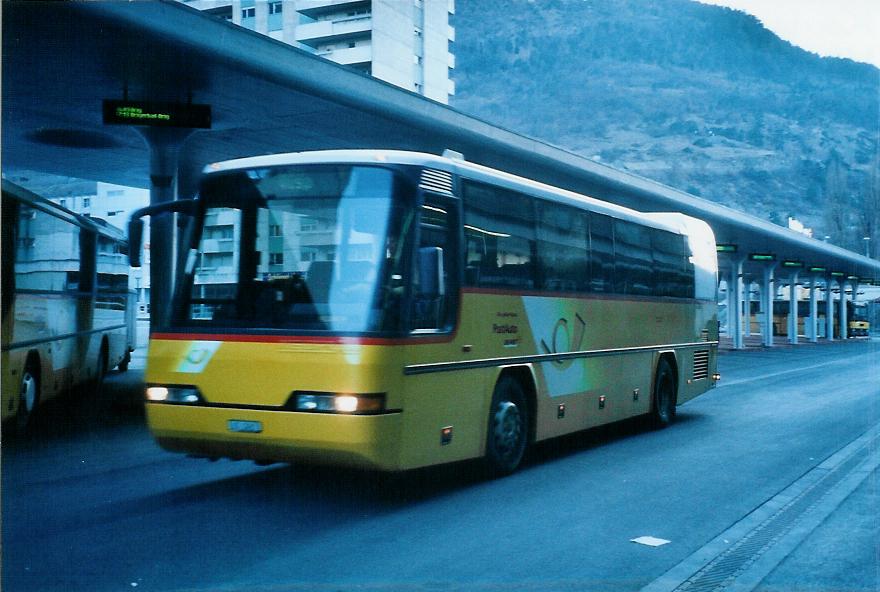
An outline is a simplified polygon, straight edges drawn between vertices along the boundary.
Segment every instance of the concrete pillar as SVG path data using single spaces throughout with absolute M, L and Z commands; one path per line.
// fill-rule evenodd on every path
M 175 269 L 176 236 L 173 213 L 164 213 L 152 217 L 150 221 L 150 293 L 151 327 L 161 326 L 167 321 L 170 309 Z M 178 166 L 178 157 L 181 144 L 190 134 L 192 130 L 177 128 L 146 128 L 136 128 L 146 142 L 150 150 L 150 204 L 154 205 L 175 200 L 175 182 Z
M 798 309 L 797 290 L 798 272 L 793 272 L 790 278 L 789 295 L 789 308 L 788 331 L 788 340 L 790 344 L 798 344 Z
M 826 281 L 826 338 L 830 341 L 834 341 L 834 311 L 833 288 L 833 279 L 827 276 Z
M 763 327 L 762 342 L 765 347 L 773 347 L 773 304 L 775 299 L 774 274 L 776 268 L 776 264 L 766 266 L 763 270 L 762 299 L 763 313 L 764 318 Z
M 809 339 L 812 343 L 816 343 L 818 340 L 818 308 L 817 293 L 816 289 L 817 285 L 817 280 L 815 276 L 811 276 L 810 285 L 810 317 L 808 333 Z
M 742 332 L 743 278 L 742 273 L 743 259 L 731 260 L 731 269 L 728 284 L 728 311 L 728 331 L 732 338 L 734 349 L 742 349 L 744 346 Z
M 839 305 L 839 334 L 841 339 L 847 339 L 847 324 L 846 293 L 846 288 L 847 284 L 846 280 L 842 280 L 838 283 L 840 284 Z
M 751 295 L 752 279 L 749 277 L 744 283 L 744 311 L 744 337 L 751 337 L 751 302 L 752 300 Z

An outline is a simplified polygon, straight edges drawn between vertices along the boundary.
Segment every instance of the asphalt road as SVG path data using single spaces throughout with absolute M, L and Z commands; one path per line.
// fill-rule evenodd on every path
M 880 342 L 875 340 L 724 354 L 721 359 L 722 386 L 679 408 L 678 422 L 664 431 L 645 431 L 638 422 L 627 422 L 540 445 L 519 473 L 487 482 L 471 463 L 416 472 L 396 479 L 358 472 L 225 461 L 213 463 L 164 452 L 154 444 L 143 424 L 138 369 L 107 378 L 112 404 L 89 396 L 52 405 L 29 438 L 2 441 L 2 587 L 4 591 L 201 590 L 591 590 L 606 591 L 702 589 L 687 577 L 756 533 L 780 532 L 728 576 L 727 584 L 750 580 L 758 590 L 880 590 L 880 495 L 876 470 L 880 416 Z M 630 539 L 647 535 L 671 541 L 657 548 L 633 543 Z M 851 488 L 820 488 L 828 474 Z M 793 516 L 784 528 L 776 522 Z

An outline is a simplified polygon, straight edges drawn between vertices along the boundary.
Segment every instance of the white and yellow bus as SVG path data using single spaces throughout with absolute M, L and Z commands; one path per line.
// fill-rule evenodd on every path
M 713 233 L 704 222 L 679 214 L 645 214 L 453 158 L 397 151 L 329 151 L 255 157 L 207 166 L 198 198 L 167 207 L 191 215 L 184 248 L 189 250 L 176 285 L 172 318 L 151 334 L 146 375 L 148 425 L 165 449 L 206 457 L 343 464 L 397 471 L 483 456 L 495 475 L 514 471 L 530 443 L 634 416 L 648 415 L 658 427 L 670 423 L 678 405 L 711 388 L 717 378 L 716 255 Z M 162 211 L 153 206 L 140 215 Z M 135 218 L 131 236 L 140 232 Z
M 3 179 L 2 186 L 2 351 L 0 359 L 2 370 L 2 419 L 5 426 L 21 433 L 27 429 L 39 404 L 79 385 L 90 382 L 97 389 L 106 372 L 115 367 L 126 370 L 135 341 L 133 296 L 129 291 L 127 245 L 124 233 L 100 220 L 78 215 Z

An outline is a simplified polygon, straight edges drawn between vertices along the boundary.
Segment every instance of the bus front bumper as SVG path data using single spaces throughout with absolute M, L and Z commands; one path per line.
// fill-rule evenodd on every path
M 401 412 L 378 415 L 353 415 L 259 410 L 147 403 L 147 418 L 150 429 L 159 444 L 167 450 L 212 458 L 248 459 L 260 462 L 303 462 L 315 464 L 341 465 L 390 471 L 400 470 L 398 445 L 400 441 Z

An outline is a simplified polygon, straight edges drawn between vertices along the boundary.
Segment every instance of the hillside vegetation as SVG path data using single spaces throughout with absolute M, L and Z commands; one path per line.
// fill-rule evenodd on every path
M 746 13 L 684 0 L 467 0 L 456 3 L 456 94 L 451 105 L 470 114 L 605 163 L 782 224 L 790 214 L 816 228 L 816 235 L 830 234 L 834 242 L 857 248 L 864 232 L 876 232 L 863 213 L 880 188 L 870 186 L 878 166 L 880 71 L 875 67 L 841 59 L 822 58 L 784 42 Z

